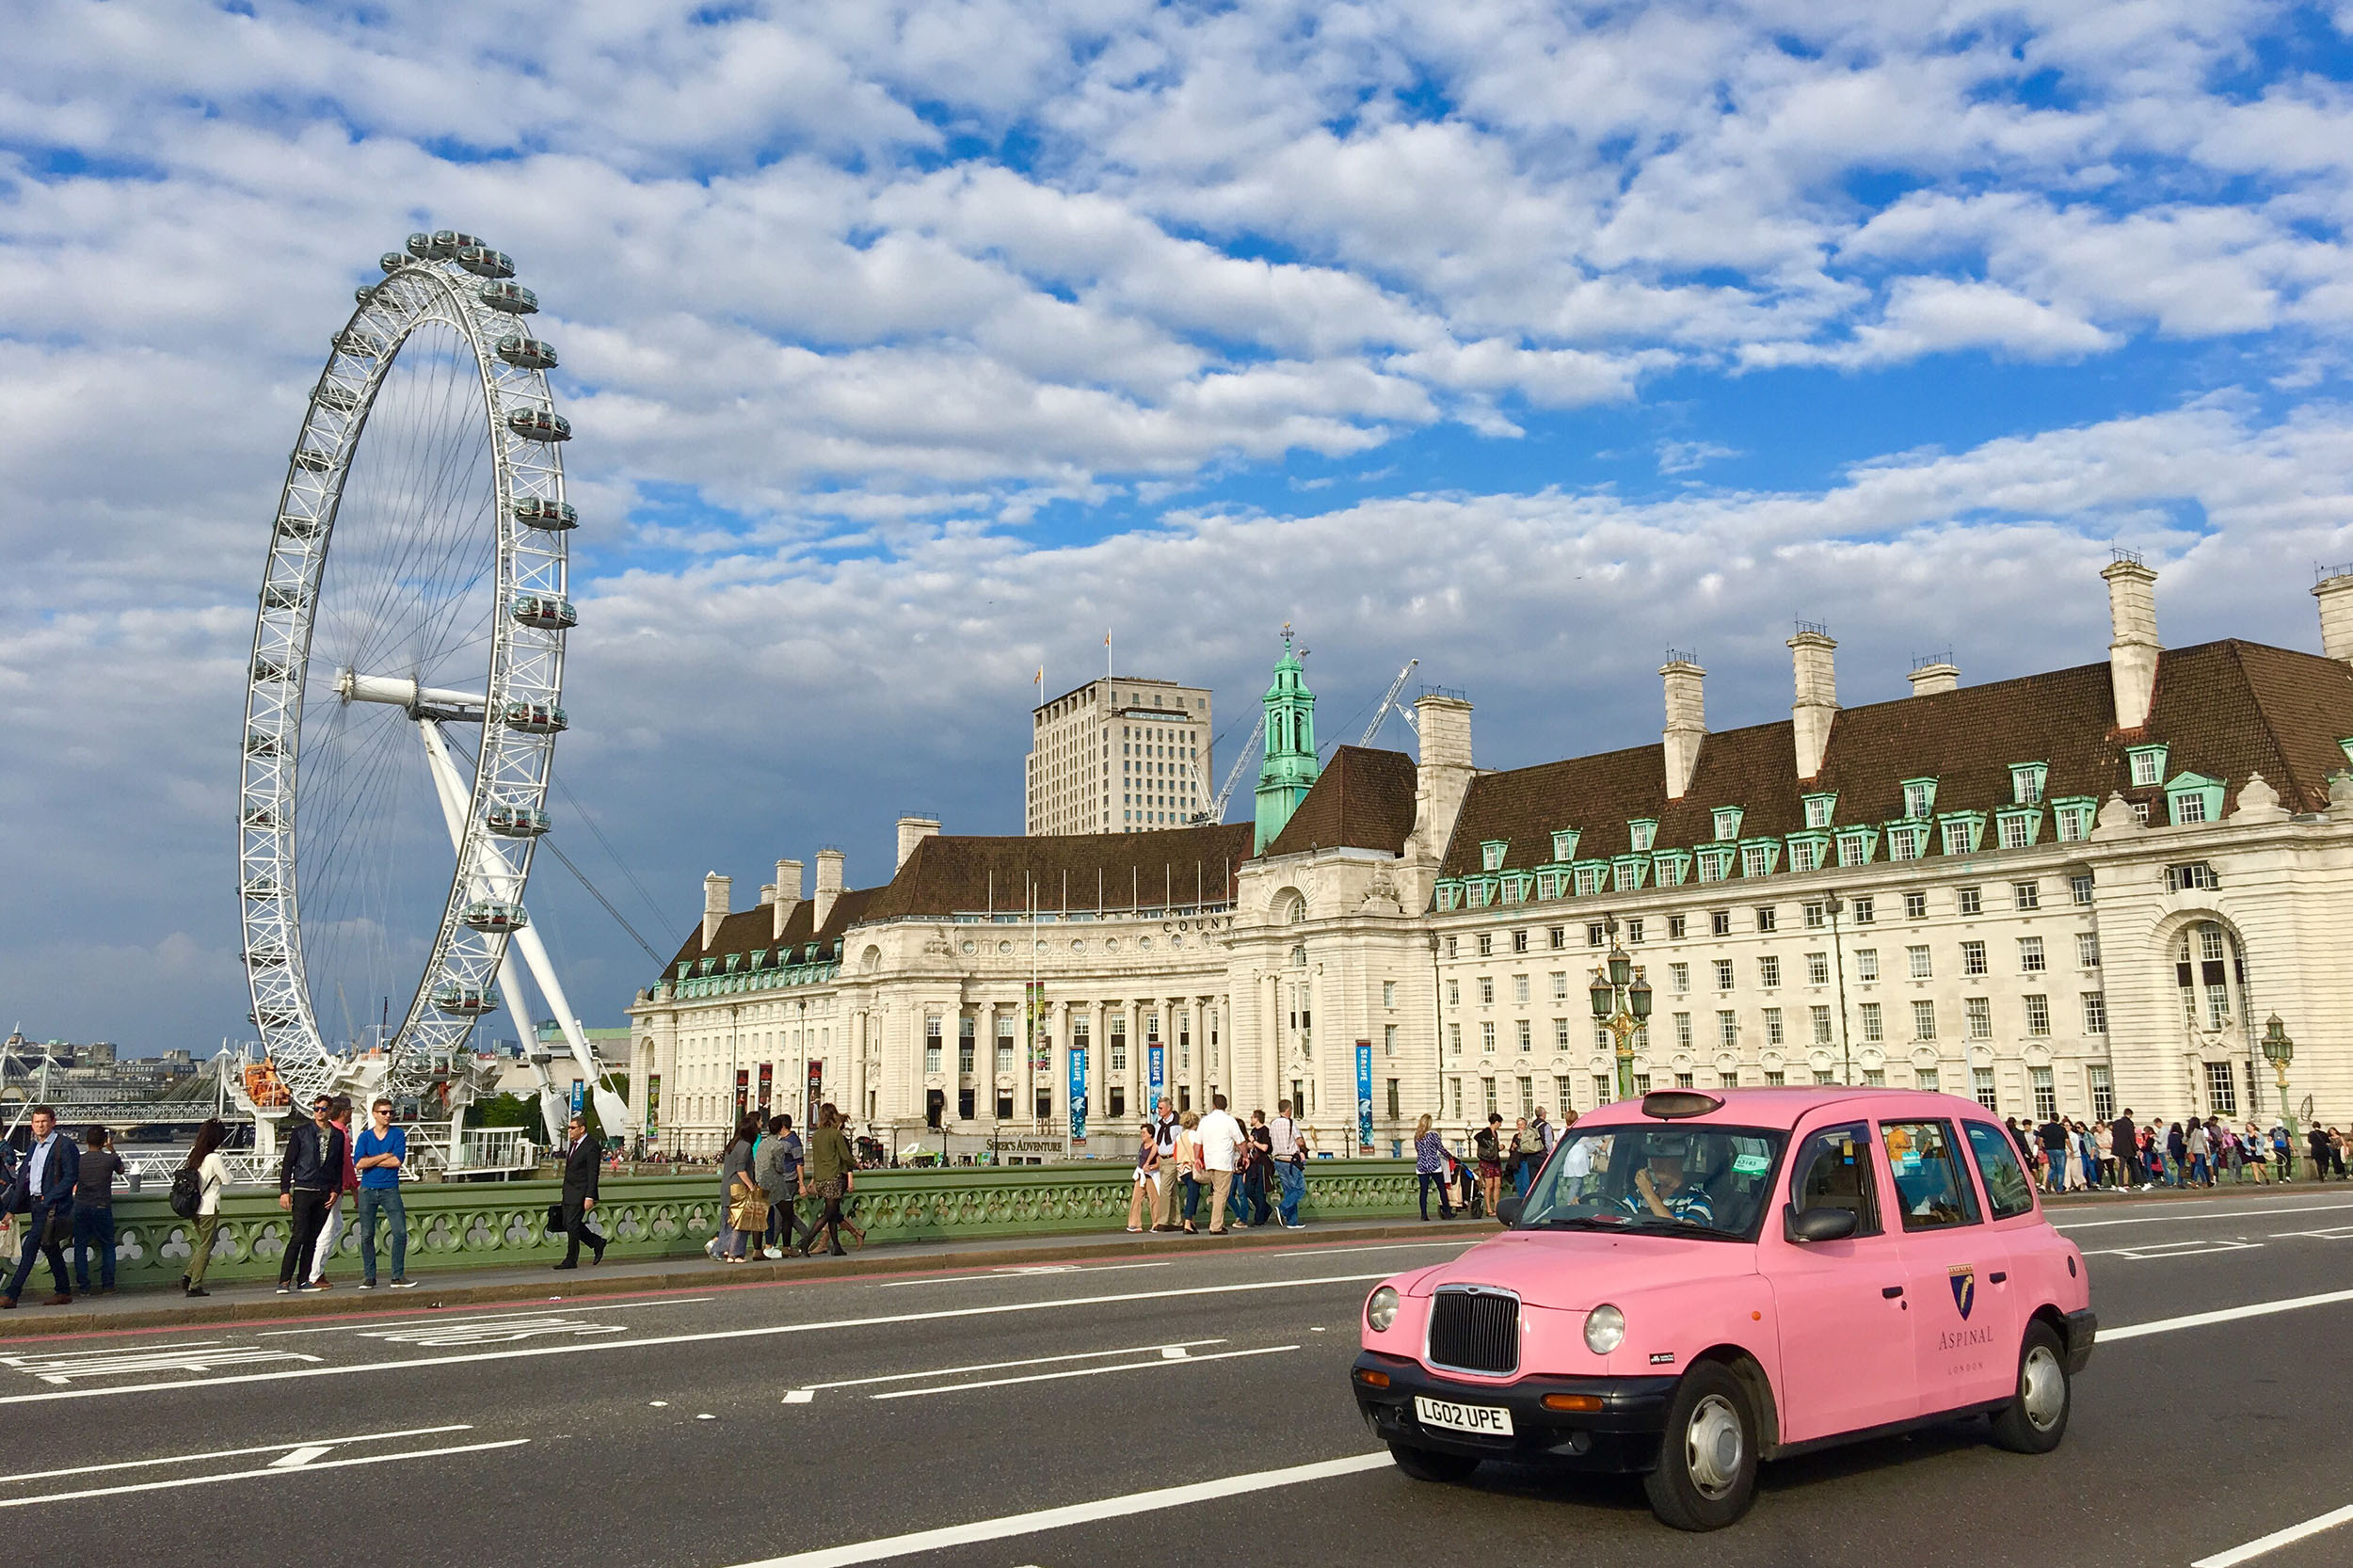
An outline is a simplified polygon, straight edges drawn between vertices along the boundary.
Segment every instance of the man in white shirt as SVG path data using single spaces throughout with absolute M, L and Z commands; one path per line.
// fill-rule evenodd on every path
M 1154 1194 L 1152 1229 L 1157 1232 L 1174 1232 L 1180 1228 L 1176 1222 L 1179 1181 L 1175 1167 L 1175 1157 L 1178 1128 L 1177 1120 L 1167 1096 L 1163 1096 L 1156 1100 L 1153 1127 L 1158 1160 L 1158 1186 Z
M 1211 1110 L 1201 1118 L 1194 1135 L 1210 1179 L 1211 1196 L 1209 1235 L 1226 1235 L 1225 1211 L 1232 1191 L 1239 1149 L 1246 1135 L 1238 1122 L 1227 1112 L 1225 1096 L 1213 1095 Z

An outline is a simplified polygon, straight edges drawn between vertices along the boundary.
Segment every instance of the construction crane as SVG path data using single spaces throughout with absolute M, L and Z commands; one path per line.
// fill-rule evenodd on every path
M 1264 735 L 1266 721 L 1262 712 L 1249 738 L 1237 755 L 1234 763 L 1209 807 L 1191 819 L 1193 824 L 1223 823 L 1227 806 L 1253 751 L 1260 746 Z M 1195 778 L 1206 787 L 1206 782 L 1194 762 Z
M 1414 714 L 1395 701 L 1418 662 L 1415 657 L 1401 669 L 1374 710 L 1371 720 L 1356 743 L 1359 747 L 1370 745 L 1393 705 L 1411 730 L 1417 734 L 1417 725 Z

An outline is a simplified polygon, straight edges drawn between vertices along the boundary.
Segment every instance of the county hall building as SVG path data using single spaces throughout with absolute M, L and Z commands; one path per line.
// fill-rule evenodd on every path
M 1223 1092 L 1242 1112 L 1293 1098 L 1328 1151 L 1396 1150 L 1424 1112 L 1452 1130 L 1544 1108 L 1587 1110 L 1616 1093 L 1614 1047 L 1586 1000 L 1591 973 L 1616 941 L 1652 984 L 1655 1010 L 1635 1042 L 1635 1086 L 1855 1082 L 1961 1092 L 2007 1115 L 2273 1118 L 2281 1108 L 2258 1040 L 2274 1013 L 2296 1042 L 2290 1094 L 2324 1122 L 2353 1118 L 2353 974 L 2342 958 L 2353 888 L 2353 573 L 2319 584 L 2322 656 L 2235 639 L 2169 650 L 2158 643 L 2153 571 L 2124 555 L 2105 571 L 2114 633 L 2105 661 L 1971 687 L 1945 663 L 1913 670 L 1905 697 L 1842 708 L 1827 631 L 1799 628 L 1788 717 L 1711 731 L 1697 663 L 1672 657 L 1661 672 L 1666 723 L 1657 744 L 1497 772 L 1475 766 L 1468 701 L 1434 692 L 1416 704 L 1418 755 L 1342 745 L 1319 766 L 1310 690 L 1288 644 L 1265 699 L 1268 739 L 1251 823 L 973 838 L 905 818 L 889 878 L 854 889 L 838 852 L 820 853 L 813 898 L 791 859 L 753 908 L 732 908 L 728 878 L 708 877 L 706 916 L 632 1007 L 632 1096 L 653 1148 L 715 1150 L 741 1104 L 802 1112 L 820 1096 L 889 1144 L 1016 1160 L 1125 1156 L 1155 1087 L 1186 1107 Z M 1112 775 L 1095 739 L 1091 789 Z

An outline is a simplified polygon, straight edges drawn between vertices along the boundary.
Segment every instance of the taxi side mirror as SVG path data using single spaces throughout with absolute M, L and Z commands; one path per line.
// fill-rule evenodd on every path
M 1811 1208 L 1801 1213 L 1790 1204 L 1785 1207 L 1785 1235 L 1789 1241 L 1800 1243 L 1812 1243 L 1849 1239 L 1854 1235 L 1858 1227 L 1858 1217 L 1850 1210 L 1830 1208 Z
M 1506 1195 L 1499 1199 L 1497 1209 L 1497 1217 L 1505 1228 L 1511 1228 L 1518 1223 L 1523 1208 L 1523 1199 L 1517 1195 Z

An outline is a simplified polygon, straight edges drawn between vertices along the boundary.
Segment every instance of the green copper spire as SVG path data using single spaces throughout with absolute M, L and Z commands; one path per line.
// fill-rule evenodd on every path
M 1256 792 L 1257 809 L 1253 854 L 1261 853 L 1279 835 L 1318 777 L 1313 719 L 1315 697 L 1305 682 L 1303 666 L 1292 646 L 1292 632 L 1288 622 L 1284 629 L 1284 650 L 1264 700 L 1266 722 L 1264 759 Z

